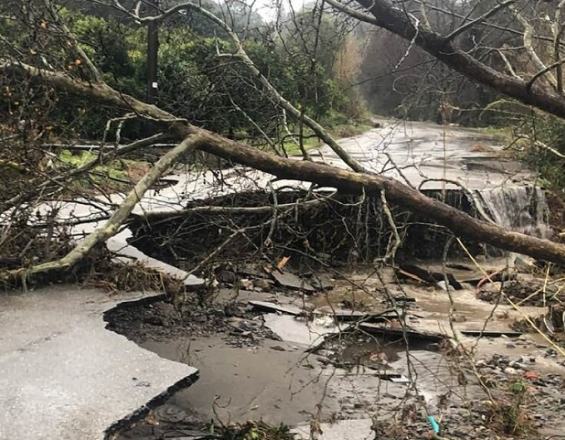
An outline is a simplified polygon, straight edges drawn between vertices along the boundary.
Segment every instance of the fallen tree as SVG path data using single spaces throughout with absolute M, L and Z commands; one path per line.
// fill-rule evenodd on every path
M 418 191 L 395 180 L 383 176 L 349 171 L 324 164 L 278 157 L 261 151 L 198 127 L 159 108 L 122 93 L 103 83 L 95 84 L 73 79 L 63 73 L 50 71 L 23 64 L 3 61 L 0 65 L 0 72 L 18 76 L 23 79 L 44 83 L 64 91 L 84 96 L 105 104 L 125 109 L 166 126 L 169 133 L 180 141 L 189 138 L 191 147 L 271 174 L 280 178 L 312 182 L 320 185 L 334 187 L 343 192 L 357 194 L 372 194 L 386 191 L 388 201 L 425 215 L 439 224 L 445 226 L 455 234 L 465 238 L 486 243 L 505 250 L 526 254 L 538 259 L 565 264 L 565 246 L 554 242 L 511 231 L 475 218 L 437 200 L 427 197 Z M 105 225 L 85 239 L 92 245 L 109 237 L 108 233 L 101 233 Z M 50 263 L 30 268 L 26 272 L 36 273 L 57 268 L 61 262 Z M 166 170 L 153 170 L 149 172 L 155 177 Z M 113 224 L 109 234 L 118 229 Z M 136 194 L 136 202 L 143 194 Z M 85 254 L 74 250 L 75 255 Z M 120 216 L 119 221 L 125 221 L 125 217 Z

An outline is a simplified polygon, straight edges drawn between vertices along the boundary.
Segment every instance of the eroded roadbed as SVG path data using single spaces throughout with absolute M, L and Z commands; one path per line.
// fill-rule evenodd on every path
M 141 422 L 121 432 L 121 439 L 204 438 L 212 432 L 221 438 L 247 438 L 220 435 L 217 427 L 235 426 L 250 430 L 247 421 L 264 422 L 270 426 L 289 425 L 293 432 L 271 439 L 308 438 L 318 425 L 324 427 L 316 438 L 389 439 L 417 439 L 433 434 L 430 415 L 440 428 L 442 437 L 456 439 L 540 439 L 563 433 L 565 410 L 563 398 L 565 365 L 550 344 L 535 334 L 511 333 L 512 324 L 524 317 L 506 304 L 493 305 L 479 299 L 479 289 L 464 282 L 461 289 L 448 293 L 439 285 L 405 282 L 401 284 L 388 268 L 376 275 L 371 271 L 350 272 L 339 278 L 325 273 L 326 287 L 313 292 L 264 281 L 264 275 L 249 271 L 239 279 L 227 275 L 216 291 L 194 298 L 179 309 L 168 303 L 140 304 L 109 316 L 111 327 L 165 358 L 183 362 L 201 369 L 200 378 L 193 386 L 176 393 Z M 466 336 L 464 332 L 484 326 L 497 337 Z M 540 307 L 525 307 L 521 310 L 534 316 L 544 312 Z M 331 437 L 346 432 L 354 437 Z

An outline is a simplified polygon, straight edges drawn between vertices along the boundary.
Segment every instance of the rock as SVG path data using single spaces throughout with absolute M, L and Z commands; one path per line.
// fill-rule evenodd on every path
M 221 270 L 216 274 L 216 278 L 220 283 L 233 284 L 237 281 L 237 275 L 233 272 L 229 270 Z
M 270 290 L 273 286 L 273 282 L 269 280 L 262 278 L 260 278 L 253 281 L 253 285 L 257 288 L 264 290 Z
M 556 350 L 555 350 L 551 348 L 547 349 L 545 353 L 545 357 L 556 357 L 557 355 L 557 354 Z
M 515 368 L 509 367 L 507 367 L 503 370 L 505 374 L 510 375 L 514 375 L 518 374 L 518 372 Z
M 453 322 L 463 322 L 467 321 L 467 320 L 466 316 L 461 314 L 455 313 L 454 313 L 452 317 Z
M 502 284 L 501 282 L 491 282 L 493 283 L 488 283 L 481 286 L 480 290 L 477 294 L 477 298 L 486 301 L 492 301 L 496 299 L 500 295 Z
M 251 290 L 253 287 L 253 283 L 251 280 L 243 278 L 244 279 L 240 279 L 239 284 L 240 282 L 240 287 L 246 290 Z
M 293 290 L 301 290 L 310 292 L 314 292 L 316 290 L 310 283 L 299 277 L 287 271 L 278 270 L 274 270 L 271 274 L 274 279 L 277 283 L 283 287 Z
M 320 275 L 313 275 L 310 281 L 313 287 L 321 291 L 330 290 L 334 288 L 334 284 L 333 280 L 327 275 L 324 274 Z
M 509 367 L 516 369 L 525 369 L 525 366 L 520 363 L 516 361 L 512 361 L 511 363 L 510 361 Z

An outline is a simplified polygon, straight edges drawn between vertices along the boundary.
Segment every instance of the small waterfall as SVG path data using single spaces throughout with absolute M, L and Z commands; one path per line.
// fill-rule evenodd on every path
M 491 217 L 496 224 L 507 229 L 542 238 L 548 238 L 551 232 L 548 223 L 549 210 L 546 200 L 544 191 L 537 187 L 517 186 L 509 186 L 493 189 L 478 191 L 484 209 Z

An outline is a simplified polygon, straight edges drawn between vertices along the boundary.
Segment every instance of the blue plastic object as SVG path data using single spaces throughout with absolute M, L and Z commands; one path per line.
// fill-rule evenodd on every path
M 439 425 L 434 417 L 435 416 L 427 416 L 427 419 L 431 427 L 435 434 L 439 434 L 440 430 L 440 426 Z

